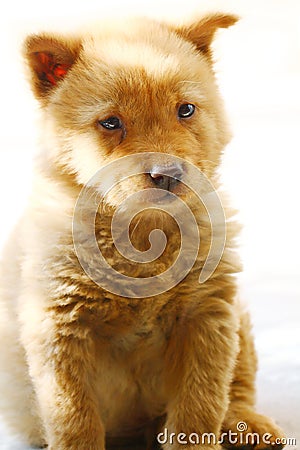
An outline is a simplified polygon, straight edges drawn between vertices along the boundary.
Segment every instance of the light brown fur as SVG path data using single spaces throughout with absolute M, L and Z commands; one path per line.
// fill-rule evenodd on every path
M 256 359 L 248 317 L 239 304 L 235 276 L 240 266 L 235 250 L 235 239 L 238 229 L 224 195 L 223 202 L 227 219 L 227 239 L 222 259 L 212 276 L 202 285 L 197 279 L 209 249 L 211 233 L 206 210 L 180 186 L 176 192 L 192 207 L 201 233 L 201 243 L 197 262 L 186 278 L 172 289 L 158 296 L 139 299 L 119 297 L 100 288 L 83 271 L 74 252 L 72 236 L 72 213 L 80 191 L 97 169 L 124 155 L 149 151 L 175 155 L 194 163 L 219 187 L 217 171 L 224 146 L 230 138 L 214 77 L 210 45 L 217 28 L 227 28 L 236 21 L 235 16 L 216 14 L 201 19 L 190 26 L 176 27 L 145 20 L 116 29 L 69 37 L 44 35 L 28 37 L 24 52 L 30 71 L 33 89 L 42 106 L 43 128 L 41 137 L 43 145 L 29 207 L 16 229 L 4 256 L 1 303 L 1 365 L 5 373 L 2 403 L 8 425 L 31 445 L 47 444 L 51 450 L 104 450 L 105 442 L 118 448 L 127 442 L 132 450 L 136 441 L 148 440 L 143 448 L 150 449 L 156 434 L 166 426 L 171 433 L 219 433 L 228 429 L 236 430 L 236 423 L 242 420 L 256 433 L 270 432 L 274 439 L 283 433 L 271 420 L 254 412 Z M 154 276 L 169 267 L 179 249 L 179 233 L 174 222 L 163 212 L 142 213 L 133 221 L 130 232 L 133 244 L 140 250 L 147 250 L 149 232 L 158 225 L 168 237 L 167 250 L 158 260 L 144 265 L 126 262 L 113 248 L 109 225 L 115 208 L 130 193 L 149 186 L 149 180 L 141 175 L 111 192 L 105 204 L 100 208 L 96 225 L 97 239 L 105 256 L 116 269 L 136 277 Z M 126 136 L 120 131 L 107 131 L 96 125 L 98 119 L 119 115 L 126 125 Z M 179 121 L 176 114 L 178 104 L 186 102 L 197 104 L 196 115 L 186 121 Z M 57 76 L 51 64 L 59 64 L 67 73 Z M 93 252 L 84 255 L 93 264 L 98 264 Z M 179 444 L 165 444 L 165 450 L 182 448 Z M 51 55 L 50 63 L 41 59 L 42 54 Z M 51 71 L 46 79 L 45 66 Z

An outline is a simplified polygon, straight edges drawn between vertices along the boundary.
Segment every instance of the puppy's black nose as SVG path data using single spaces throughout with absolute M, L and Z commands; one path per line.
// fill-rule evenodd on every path
M 158 188 L 163 189 L 171 192 L 180 181 L 183 175 L 183 170 L 180 164 L 173 164 L 173 165 L 159 166 L 154 166 L 152 170 L 150 171 L 149 175 L 152 181 L 156 186 Z

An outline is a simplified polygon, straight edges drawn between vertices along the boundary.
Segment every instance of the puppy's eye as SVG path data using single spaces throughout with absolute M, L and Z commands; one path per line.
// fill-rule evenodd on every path
M 123 125 L 121 120 L 117 117 L 115 116 L 113 116 L 103 120 L 99 120 L 98 123 L 99 124 L 104 128 L 108 130 L 115 130 L 122 129 Z
M 178 117 L 181 118 L 188 118 L 192 116 L 194 114 L 195 110 L 195 105 L 187 103 L 180 105 L 178 109 Z

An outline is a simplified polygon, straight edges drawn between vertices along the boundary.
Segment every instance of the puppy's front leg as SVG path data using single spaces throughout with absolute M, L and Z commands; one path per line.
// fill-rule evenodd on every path
M 168 433 L 168 439 L 164 447 L 165 450 L 181 449 L 185 443 L 184 448 L 216 448 L 222 424 L 228 405 L 229 388 L 238 346 L 237 341 L 236 322 L 232 307 L 224 301 L 215 299 L 208 299 L 203 311 L 199 311 L 190 318 L 179 318 L 171 338 L 167 356 L 166 375 L 166 383 L 168 395 L 168 399 L 166 428 Z
M 58 323 L 58 318 L 54 319 L 46 316 L 39 324 L 23 329 L 23 340 L 26 348 L 30 373 L 34 384 L 40 409 L 40 413 L 45 427 L 46 439 L 50 450 L 104 450 L 104 431 L 94 390 L 95 364 L 95 353 L 94 344 L 88 333 L 76 320 L 63 325 Z

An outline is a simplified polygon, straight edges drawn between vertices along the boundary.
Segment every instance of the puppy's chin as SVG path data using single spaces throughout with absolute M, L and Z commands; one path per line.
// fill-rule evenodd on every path
M 176 239 L 180 244 L 180 233 L 177 222 L 172 215 L 163 209 L 150 208 L 144 210 L 133 217 L 129 226 L 129 234 L 132 244 L 141 251 L 149 250 L 148 249 L 150 245 L 149 240 L 149 236 L 153 230 L 159 230 L 163 232 L 166 237 L 167 241 L 169 241 L 171 237 Z M 157 244 L 155 237 L 153 243 L 153 246 Z
M 177 188 L 172 191 L 159 188 L 132 185 L 130 189 L 125 189 L 121 186 L 117 186 L 113 188 L 103 196 L 103 203 L 114 210 L 131 213 L 134 211 L 139 212 L 145 209 L 154 208 L 162 209 L 167 211 L 171 211 L 180 208 L 181 204 L 186 201 L 186 195 L 187 193 L 185 188 Z

